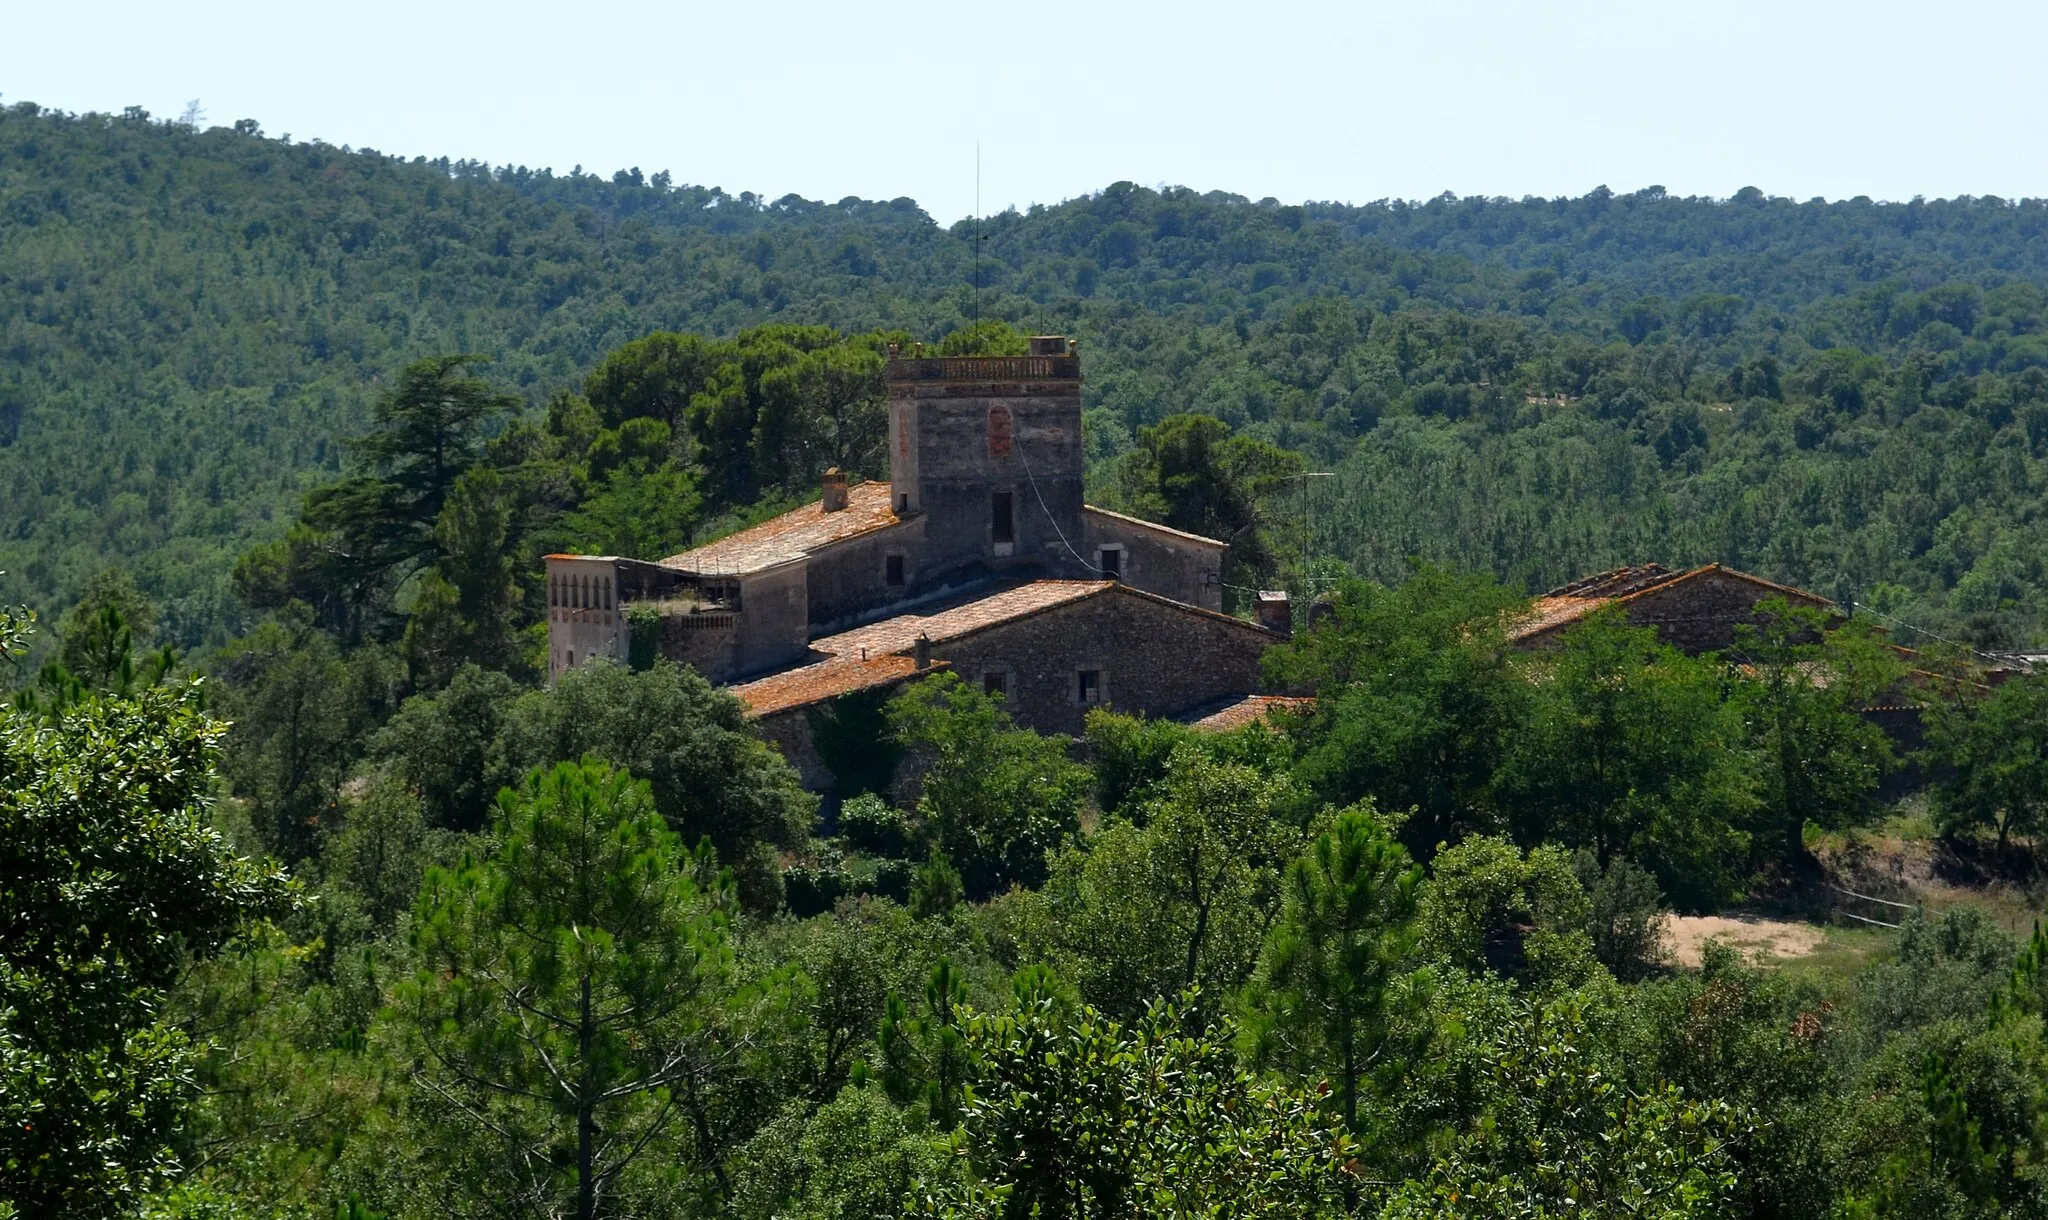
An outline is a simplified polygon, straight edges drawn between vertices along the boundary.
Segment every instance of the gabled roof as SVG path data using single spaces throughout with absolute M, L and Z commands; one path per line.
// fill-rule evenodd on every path
M 904 614 L 811 641 L 811 649 L 823 659 L 730 688 L 746 704 L 748 716 L 760 717 L 805 707 L 855 692 L 904 680 L 917 674 L 912 653 L 920 634 L 935 642 L 951 640 L 1098 594 L 1115 587 L 1114 582 L 1041 580 L 1025 583 L 922 613 Z
M 890 654 L 861 659 L 833 658 L 823 662 L 805 665 L 731 688 L 746 706 L 746 715 L 757 718 L 809 706 L 861 691 L 895 684 L 946 666 L 941 662 L 919 672 L 912 657 Z
M 1532 602 L 1530 615 L 1515 624 L 1509 633 L 1509 639 L 1518 640 L 1535 636 L 1579 620 L 1612 603 L 1614 599 L 1601 597 L 1547 595 Z
M 760 717 L 788 711 L 913 676 L 912 655 L 919 635 L 938 645 L 1097 596 L 1122 596 L 1163 605 L 1187 615 L 1206 617 L 1270 637 L 1274 634 L 1259 625 L 1110 581 L 1034 580 L 952 602 L 925 612 L 903 614 L 811 641 L 811 650 L 824 656 L 807 664 L 730 688 L 746 704 L 749 717 Z
M 1724 576 L 1785 597 L 1788 601 L 1817 606 L 1831 605 L 1827 598 L 1714 563 L 1683 571 L 1674 571 L 1653 563 L 1609 571 L 1555 589 L 1532 602 L 1531 613 L 1509 628 L 1508 640 L 1523 643 L 1562 628 L 1607 606 L 1628 604 L 1713 575 Z
M 921 613 L 907 613 L 811 641 L 813 650 L 841 656 L 903 651 L 911 649 L 920 633 L 936 643 L 952 640 L 992 626 L 1011 622 L 1048 609 L 1104 592 L 1116 584 L 1109 581 L 1035 580 Z
M 888 482 L 867 482 L 848 487 L 846 508 L 828 513 L 819 502 L 806 505 L 719 540 L 660 560 L 660 566 L 702 574 L 744 574 L 763 570 L 830 545 L 890 527 L 902 521 L 894 511 Z
M 1543 600 L 1558 598 L 1616 598 L 1647 589 L 1679 578 L 1688 574 L 1653 562 L 1615 569 L 1583 578 L 1552 590 L 1545 594 Z

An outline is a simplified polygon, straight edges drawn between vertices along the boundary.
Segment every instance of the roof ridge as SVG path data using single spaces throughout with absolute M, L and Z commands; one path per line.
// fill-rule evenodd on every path
M 1082 511 L 1094 513 L 1162 533 L 1227 548 L 1228 542 L 1188 531 L 1181 530 L 1139 517 L 1084 503 Z
M 1682 572 L 1670 579 L 1612 598 L 1616 604 L 1634 600 L 1649 593 L 1668 589 L 1678 584 L 1715 572 L 1720 572 L 1750 583 L 1756 584 L 1804 599 L 1809 599 L 1825 605 L 1834 605 L 1831 600 L 1810 591 L 1772 581 L 1745 571 L 1726 566 L 1717 560 Z
M 1284 638 L 1281 634 L 1255 622 L 1185 602 L 1120 582 L 1109 582 L 1119 591 L 1178 609 L 1195 613 L 1232 625 L 1277 638 Z

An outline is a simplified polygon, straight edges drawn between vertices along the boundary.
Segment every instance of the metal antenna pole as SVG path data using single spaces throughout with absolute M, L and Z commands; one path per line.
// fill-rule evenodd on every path
M 1302 537 L 1302 575 L 1304 592 L 1313 597 L 1313 579 L 1310 573 L 1311 553 L 1311 534 L 1312 518 L 1308 479 L 1334 477 L 1336 472 L 1316 472 L 1310 471 L 1291 476 L 1301 480 L 1302 499 L 1301 503 L 1302 513 L 1301 521 Z
M 981 145 L 978 137 L 975 148 L 975 222 L 973 229 L 973 292 L 971 312 L 975 349 L 978 354 L 982 349 L 983 337 L 979 329 L 980 261 L 982 240 L 981 233 Z

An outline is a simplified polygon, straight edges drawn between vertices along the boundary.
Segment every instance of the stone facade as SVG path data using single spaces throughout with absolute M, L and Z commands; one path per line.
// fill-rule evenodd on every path
M 551 673 L 557 673 L 599 655 L 622 660 L 626 658 L 626 639 L 620 599 L 617 561 L 611 557 L 552 555 L 546 557 Z
M 1281 637 L 1247 622 L 1118 585 L 1104 592 L 950 640 L 933 640 L 930 654 L 973 684 L 1001 689 L 1013 718 L 1042 732 L 1080 735 L 1087 712 L 1099 708 L 1154 717 L 1174 716 L 1222 697 L 1260 689 L 1260 656 Z
M 1568 627 L 1607 606 L 1621 607 L 1631 625 L 1656 627 L 1662 641 L 1693 655 L 1730 648 L 1743 625 L 1754 621 L 1756 605 L 1777 596 L 1795 605 L 1827 610 L 1833 604 L 1814 594 L 1715 564 L 1680 572 L 1651 564 L 1604 573 L 1554 590 L 1534 602 L 1531 616 L 1510 630 L 1510 638 L 1522 648 L 1550 647 Z
M 1723 650 L 1735 644 L 1739 627 L 1753 621 L 1756 605 L 1773 597 L 1782 597 L 1793 604 L 1825 609 L 1832 604 L 1817 596 L 1713 564 L 1679 579 L 1625 599 L 1626 612 L 1632 625 L 1654 627 L 1663 641 L 1691 655 Z
M 659 563 L 613 557 L 550 555 L 550 676 L 594 656 L 631 657 L 630 621 L 660 620 L 651 632 L 657 652 L 723 683 L 801 663 L 810 639 L 1009 581 L 1111 578 L 1201 609 L 1220 610 L 1223 543 L 1085 506 L 1082 502 L 1081 376 L 1076 347 L 1063 337 L 1034 337 L 1028 356 L 937 358 L 892 350 L 886 367 L 891 467 L 888 483 L 852 483 L 836 469 L 822 477 L 820 501 Z
M 1037 731 L 1078 736 L 1090 711 L 1100 708 L 1153 717 L 1176 717 L 1241 697 L 1260 686 L 1260 657 L 1285 634 L 1110 581 L 1047 581 L 1020 583 L 812 641 L 818 660 L 732 688 L 766 736 L 780 747 L 809 787 L 828 788 L 832 782 L 810 739 L 810 713 L 848 695 L 889 689 L 933 672 L 951 671 L 979 689 L 1001 694 L 1014 721 Z
M 1228 544 L 1086 505 L 1082 510 L 1081 533 L 1083 556 L 1102 575 L 1187 604 L 1218 611 L 1222 608 L 1221 571 Z
M 835 470 L 822 477 L 820 501 L 658 563 L 613 557 L 549 556 L 551 676 L 598 655 L 631 661 L 655 653 L 734 686 L 765 737 L 778 745 L 810 787 L 831 786 L 809 733 L 812 711 L 852 694 L 887 689 L 943 668 L 1004 697 L 1015 721 L 1043 733 L 1080 734 L 1087 712 L 1098 707 L 1168 717 L 1258 690 L 1260 654 L 1287 632 L 1285 611 L 1253 624 L 1220 614 L 1225 543 L 1083 505 L 1080 358 L 1065 338 L 1040 337 L 1026 356 L 937 358 L 892 350 L 886 369 L 892 463 L 888 483 L 853 483 Z

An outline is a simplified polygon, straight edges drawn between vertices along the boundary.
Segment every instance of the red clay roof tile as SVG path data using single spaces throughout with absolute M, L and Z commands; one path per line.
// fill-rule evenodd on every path
M 911 653 L 920 634 L 940 643 L 1115 588 L 1114 582 L 1041 580 L 1023 584 L 925 613 L 908 613 L 811 641 L 812 651 L 827 654 L 825 659 L 730 688 L 754 718 L 771 715 L 908 678 L 917 673 Z
M 1189 722 L 1189 726 L 1196 732 L 1226 732 L 1269 719 L 1277 713 L 1304 712 L 1313 708 L 1315 700 L 1312 696 L 1254 695 L 1244 696 Z
M 714 542 L 660 560 L 661 566 L 699 573 L 736 574 L 762 570 L 817 549 L 894 525 L 901 520 L 894 511 L 888 482 L 867 482 L 849 488 L 846 508 L 827 514 L 820 503 L 809 504 Z
M 904 681 L 919 674 L 913 657 L 888 654 L 861 660 L 835 657 L 732 687 L 731 692 L 743 701 L 748 717 L 758 718 L 805 707 L 855 692 Z M 932 665 L 926 672 L 946 668 L 943 662 Z

